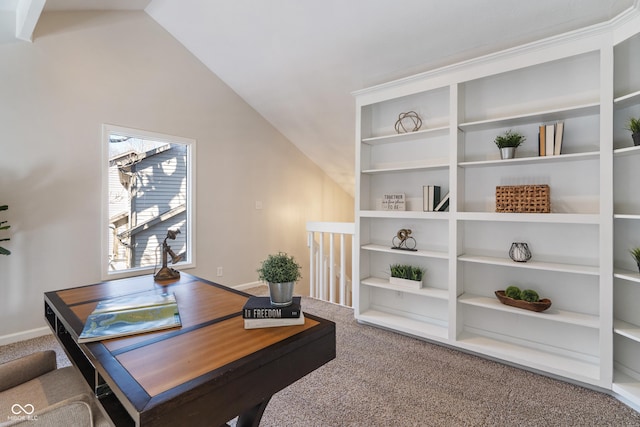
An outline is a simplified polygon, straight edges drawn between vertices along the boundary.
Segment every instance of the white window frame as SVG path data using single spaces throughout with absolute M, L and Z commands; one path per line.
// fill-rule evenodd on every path
M 182 270 L 196 267 L 196 260 L 195 201 L 196 190 L 195 186 L 196 166 L 196 140 L 188 138 L 108 124 L 102 124 L 102 186 L 101 203 L 102 207 L 101 220 L 101 271 L 102 280 L 110 280 L 147 274 L 151 274 L 161 266 L 149 267 L 138 267 L 117 271 L 109 271 L 109 205 L 108 201 L 109 189 L 109 138 L 112 133 L 162 142 L 184 144 L 188 146 L 187 155 L 187 234 L 187 262 L 178 262 L 175 269 Z

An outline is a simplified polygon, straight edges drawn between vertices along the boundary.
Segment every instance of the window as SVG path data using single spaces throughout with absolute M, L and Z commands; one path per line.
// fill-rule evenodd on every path
M 162 263 L 162 245 L 165 238 L 176 257 L 177 265 L 184 268 L 194 266 L 194 189 L 193 178 L 194 174 L 195 140 L 108 125 L 103 125 L 104 148 L 103 199 L 103 280 L 153 272 L 159 269 Z

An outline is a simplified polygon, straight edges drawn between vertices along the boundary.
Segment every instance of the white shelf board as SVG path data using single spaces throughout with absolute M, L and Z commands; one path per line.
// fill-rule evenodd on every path
M 618 97 L 614 99 L 614 106 L 616 109 L 623 108 L 636 103 L 640 102 L 640 90 L 635 92 L 631 93 Z
M 615 270 L 614 268 L 614 277 L 625 280 L 640 283 L 640 274 L 637 272 L 621 269 L 616 268 Z
M 600 325 L 598 316 L 556 309 L 552 307 L 540 313 L 524 309 L 508 306 L 502 303 L 496 298 L 487 297 L 464 293 L 458 299 L 459 303 L 490 309 L 512 313 L 524 316 L 528 316 L 546 320 L 598 329 Z
M 423 296 L 437 299 L 446 300 L 450 299 L 448 290 L 441 289 L 425 286 L 419 289 L 413 289 L 391 284 L 388 279 L 384 279 L 375 277 L 369 277 L 360 281 L 362 285 L 374 287 L 395 291 Z
M 362 173 L 365 174 L 392 173 L 395 172 L 410 172 L 430 170 L 435 170 L 444 169 L 449 167 L 449 163 L 441 163 L 439 164 L 427 164 L 406 166 L 396 167 L 382 168 L 378 168 L 363 170 Z
M 560 162 L 585 160 L 598 159 L 599 157 L 599 152 L 586 152 L 582 153 L 563 154 L 554 156 L 542 156 L 528 157 L 509 159 L 502 159 L 462 162 L 458 163 L 458 167 L 469 168 L 503 166 L 515 165 L 536 164 Z
M 362 250 L 382 252 L 389 253 L 420 257 L 433 258 L 444 259 L 448 259 L 448 252 L 442 251 L 425 250 L 409 251 L 396 249 L 392 249 L 390 246 L 386 246 L 374 244 L 366 244 L 360 247 Z
M 460 220 L 469 221 L 522 222 L 535 223 L 552 223 L 575 224 L 589 224 L 598 225 L 600 221 L 599 214 L 562 213 L 519 213 L 497 212 L 458 212 L 456 217 Z
M 448 328 L 443 325 L 424 322 L 384 312 L 380 310 L 374 310 L 370 309 L 356 315 L 357 320 L 412 335 L 425 338 L 434 339 L 441 341 L 447 340 L 448 336 Z
M 505 258 L 486 256 L 461 254 L 457 257 L 459 261 L 502 266 L 517 268 L 531 269 L 588 275 L 599 276 L 599 267 L 571 264 L 557 263 L 537 261 L 519 262 L 512 261 L 510 258 Z
M 372 137 L 364 138 L 360 141 L 365 144 L 373 145 L 404 142 L 416 139 L 446 135 L 449 130 L 449 126 L 441 126 L 443 127 L 438 127 L 419 130 L 414 132 L 410 132 L 399 134 L 395 134 Z
M 621 219 L 638 220 L 640 219 L 640 215 L 636 214 L 614 214 L 614 219 Z
M 386 218 L 409 219 L 426 219 L 449 220 L 449 211 L 439 212 L 409 211 L 393 211 L 371 210 L 363 210 L 358 213 L 361 218 Z
M 459 128 L 464 131 L 473 130 L 482 130 L 526 124 L 531 123 L 537 123 L 551 121 L 561 121 L 571 118 L 585 116 L 599 113 L 599 102 L 585 104 L 562 108 L 545 110 L 524 114 L 463 123 L 459 124 Z
M 640 155 L 640 146 L 631 146 L 633 147 L 628 147 L 616 149 L 614 151 L 614 156 L 619 157 L 634 155 Z
M 614 319 L 614 332 L 620 335 L 637 342 L 640 342 L 640 326 L 635 325 L 618 319 Z
M 508 342 L 464 331 L 459 336 L 456 344 L 462 348 L 521 365 L 589 383 L 596 384 L 600 376 L 600 369 L 598 365 L 587 361 L 574 358 Z

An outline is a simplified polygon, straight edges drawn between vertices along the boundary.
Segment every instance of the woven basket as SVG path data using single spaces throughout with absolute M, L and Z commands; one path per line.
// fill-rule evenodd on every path
M 521 185 L 519 186 L 496 186 L 496 212 L 534 213 L 550 213 L 550 189 L 548 185 Z

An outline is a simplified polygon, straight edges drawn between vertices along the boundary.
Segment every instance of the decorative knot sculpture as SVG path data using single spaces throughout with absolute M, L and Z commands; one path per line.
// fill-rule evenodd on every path
M 409 111 L 400 114 L 398 119 L 395 124 L 395 129 L 398 134 L 410 132 L 414 132 L 420 129 L 422 123 L 421 119 L 417 113 L 413 111 Z M 413 124 L 409 131 L 405 125 Z

